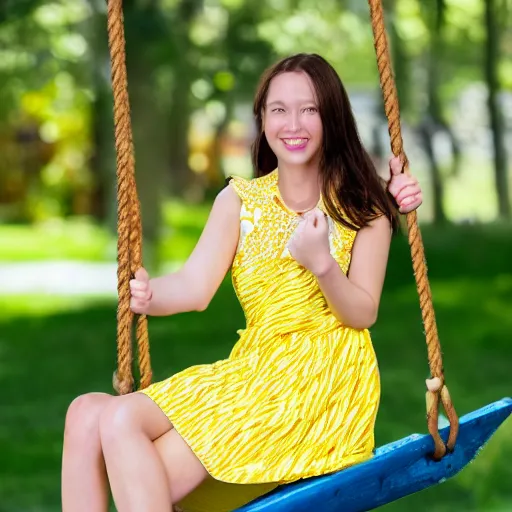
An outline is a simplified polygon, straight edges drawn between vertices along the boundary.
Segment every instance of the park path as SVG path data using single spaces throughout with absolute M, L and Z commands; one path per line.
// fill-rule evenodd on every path
M 117 262 L 50 261 L 0 263 L 0 295 L 33 294 L 45 294 L 66 296 L 79 295 L 115 295 L 117 291 Z M 164 267 L 161 273 L 167 272 L 177 266 L 171 263 Z

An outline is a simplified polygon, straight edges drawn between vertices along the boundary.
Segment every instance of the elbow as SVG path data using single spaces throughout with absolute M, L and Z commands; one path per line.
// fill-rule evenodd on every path
M 353 329 L 361 331 L 369 329 L 373 326 L 373 323 L 369 322 L 359 321 L 354 321 L 356 322 L 352 322 L 349 326 Z
M 370 329 L 377 322 L 378 314 L 378 303 L 377 305 L 373 299 L 368 303 L 368 307 L 364 309 L 364 314 L 362 314 L 359 320 L 359 325 L 357 328 L 362 330 L 365 329 Z
M 202 312 L 206 310 L 209 305 L 209 302 L 198 302 L 193 309 L 193 311 L 200 312 Z
M 378 311 L 376 310 L 365 315 L 361 315 L 351 320 L 345 324 L 352 328 L 357 330 L 361 330 L 370 329 L 377 321 L 378 315 Z
M 198 312 L 202 312 L 206 310 L 211 302 L 211 298 L 210 297 L 202 296 L 198 296 L 194 302 L 194 305 L 193 310 Z
M 182 311 L 195 312 L 201 312 L 207 309 L 212 299 L 212 295 L 208 293 L 208 291 L 201 281 L 193 277 L 188 273 L 185 273 L 182 269 L 180 272 L 180 294 L 182 298 Z
M 366 330 L 374 326 L 377 321 L 378 317 L 378 309 L 376 306 L 371 313 L 370 313 L 366 323 Z

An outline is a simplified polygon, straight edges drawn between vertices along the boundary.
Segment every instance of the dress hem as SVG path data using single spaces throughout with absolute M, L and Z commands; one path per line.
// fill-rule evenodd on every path
M 273 484 L 277 487 L 293 483 L 302 480 L 324 476 L 338 472 L 371 459 L 374 455 L 374 449 L 367 454 L 356 456 L 350 456 L 346 458 L 351 460 L 351 461 L 332 468 L 317 472 L 306 473 L 292 479 L 279 481 L 273 480 L 266 480 L 248 481 L 245 479 L 224 479 L 214 475 L 209 462 L 208 456 L 201 453 L 195 448 L 193 443 L 182 431 L 178 421 L 178 426 L 172 418 L 172 414 L 166 412 L 161 405 L 159 400 L 143 389 L 143 390 L 136 391 L 149 397 L 160 409 L 166 415 L 172 426 L 191 450 L 205 469 L 211 478 L 215 480 L 226 484 L 243 485 L 266 485 Z
M 222 480 L 218 478 L 213 475 L 208 463 L 199 455 L 198 451 L 194 449 L 193 445 L 190 441 L 181 431 L 180 427 L 176 425 L 176 423 L 171 417 L 164 409 L 156 398 L 149 393 L 144 390 L 140 390 L 136 392 L 144 394 L 154 402 L 166 416 L 174 429 L 187 445 L 202 465 L 209 475 L 209 476 L 218 481 L 226 483 L 233 483 L 228 481 Z

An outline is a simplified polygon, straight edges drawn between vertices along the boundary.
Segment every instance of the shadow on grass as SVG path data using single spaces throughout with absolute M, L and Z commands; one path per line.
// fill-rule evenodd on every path
M 111 392 L 111 378 L 115 365 L 115 302 L 38 297 L 0 298 L 3 315 L 0 334 L 0 383 L 2 390 L 0 445 L 2 460 L 0 467 L 0 512 L 37 510 L 52 512 L 60 509 L 59 496 L 62 431 L 66 408 L 75 396 L 90 391 Z M 427 232 L 426 244 L 448 385 L 459 416 L 511 393 L 512 278 L 510 271 L 511 237 L 488 231 L 486 239 L 474 230 L 461 230 L 432 239 Z M 382 400 L 376 428 L 378 446 L 414 432 L 425 432 L 424 380 L 428 375 L 426 350 L 417 298 L 411 274 L 407 244 L 398 238 L 394 244 L 379 320 L 372 333 L 382 375 Z M 210 362 L 226 357 L 237 338 L 236 330 L 244 325 L 243 315 L 227 279 L 207 311 L 150 320 L 150 335 L 154 380 L 159 380 L 190 365 Z M 512 469 L 509 463 L 512 453 L 512 424 L 509 420 L 496 435 L 474 463 L 449 482 L 384 507 L 387 512 L 413 510 L 439 512 L 479 511 L 483 512 L 512 510 Z

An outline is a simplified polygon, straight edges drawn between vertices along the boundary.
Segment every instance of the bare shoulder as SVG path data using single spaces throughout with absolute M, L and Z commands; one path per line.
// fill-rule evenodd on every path
M 355 241 L 356 242 L 361 239 L 376 238 L 380 238 L 384 240 L 391 240 L 392 234 L 392 228 L 390 220 L 384 215 L 379 216 L 368 223 L 368 225 L 359 230 L 356 236 Z
M 384 215 L 381 215 L 371 221 L 367 227 L 368 228 L 377 227 L 375 228 L 379 229 L 390 232 L 391 234 L 391 223 L 388 217 Z
M 375 265 L 375 261 L 379 261 L 385 262 L 387 259 L 392 237 L 392 228 L 389 220 L 386 216 L 382 215 L 372 220 L 367 226 L 360 229 L 356 235 L 352 250 L 352 271 L 361 264 L 364 267 Z
M 227 213 L 239 213 L 241 206 L 241 200 L 235 189 L 231 186 L 228 185 L 221 190 L 217 195 L 214 202 L 212 209 L 223 211 Z

